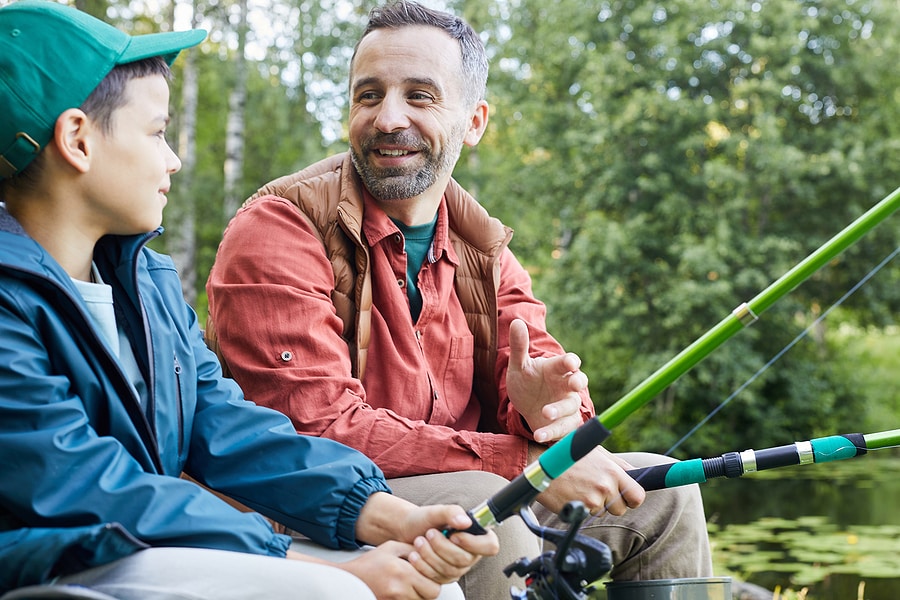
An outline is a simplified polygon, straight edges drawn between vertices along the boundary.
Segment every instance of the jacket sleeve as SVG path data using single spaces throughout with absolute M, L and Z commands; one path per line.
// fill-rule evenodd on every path
M 523 471 L 527 457 L 527 440 L 517 435 L 463 431 L 406 418 L 392 410 L 370 406 L 361 382 L 352 376 L 349 352 L 330 296 L 334 287 L 334 272 L 321 243 L 307 219 L 290 202 L 272 196 L 261 198 L 239 211 L 226 230 L 207 285 L 211 317 L 215 324 L 219 346 L 234 377 L 251 400 L 289 415 L 299 433 L 332 438 L 357 448 L 377 462 L 388 478 L 449 471 L 486 470 L 511 479 Z M 403 461 L 385 458 L 400 455 L 408 457 Z
M 298 435 L 288 418 L 282 413 L 246 401 L 234 381 L 222 378 L 216 355 L 202 346 L 196 349 L 199 357 L 198 406 L 194 418 L 189 458 L 185 471 L 202 483 L 291 528 L 328 547 L 358 548 L 354 529 L 359 513 L 371 494 L 390 491 L 381 472 L 375 464 L 358 451 L 329 439 Z
M 79 348 L 64 341 L 69 335 L 61 325 L 48 324 L 53 312 L 46 312 L 33 323 L 22 315 L 35 313 L 33 308 L 16 305 L 21 301 L 33 301 L 33 295 L 4 294 L 0 306 L 0 438 L 0 450 L 4 463 L 0 486 L 0 528 L 33 527 L 50 531 L 117 523 L 142 543 L 153 546 L 205 547 L 283 557 L 291 540 L 275 533 L 259 514 L 241 513 L 201 487 L 177 477 L 149 472 L 114 435 L 99 435 L 93 425 L 104 420 L 103 427 L 114 427 L 121 414 L 99 402 L 90 411 L 61 365 Z M 99 398 L 106 392 L 91 382 L 80 389 Z M 86 362 L 86 369 L 101 371 L 101 364 Z M 50 330 L 62 332 L 57 338 L 47 337 Z M 129 400 L 110 398 L 108 405 Z M 99 381 L 88 374 L 84 380 Z M 45 345 L 54 339 L 52 347 Z
M 535 298 L 532 291 L 530 276 L 518 261 L 510 250 L 505 248 L 500 259 L 500 281 L 498 295 L 498 349 L 496 379 L 499 395 L 498 421 L 506 425 L 507 430 L 530 438 L 531 434 L 520 415 L 513 407 L 509 399 L 506 386 L 506 374 L 508 369 L 510 352 L 509 343 L 509 331 L 511 322 L 517 318 L 524 320 L 528 325 L 530 345 L 530 356 L 535 357 L 546 357 L 557 356 L 565 352 L 561 345 L 548 333 L 545 320 L 546 312 L 545 305 Z M 586 389 L 580 394 L 582 400 L 581 409 L 582 423 L 594 416 L 595 410 L 589 394 Z

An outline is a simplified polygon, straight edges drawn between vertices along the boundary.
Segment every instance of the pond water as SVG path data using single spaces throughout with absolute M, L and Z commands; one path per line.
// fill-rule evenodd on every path
M 714 479 L 702 485 L 717 575 L 728 575 L 780 592 L 781 598 L 816 600 L 900 600 L 900 452 L 892 449 L 879 451 L 851 460 L 783 468 L 749 474 L 737 479 Z

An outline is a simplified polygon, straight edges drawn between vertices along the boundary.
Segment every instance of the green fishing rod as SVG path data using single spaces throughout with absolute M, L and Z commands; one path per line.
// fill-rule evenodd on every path
M 716 457 L 701 459 L 692 459 L 634 469 L 626 472 L 647 491 L 662 489 L 697 483 L 705 483 L 709 478 L 722 477 L 734 478 L 752 472 L 787 466 L 829 462 L 854 458 L 865 455 L 869 450 L 900 446 L 900 428 L 871 434 L 843 434 L 796 442 L 792 444 L 758 450 L 749 449 L 742 452 L 729 452 Z
M 537 461 L 527 466 L 523 472 L 498 492 L 469 512 L 474 524 L 468 531 L 481 532 L 515 514 L 549 486 L 551 482 L 610 436 L 611 430 L 739 331 L 756 321 L 759 315 L 897 210 L 900 205 L 900 188 L 898 188 L 749 301 L 741 304 L 729 315 L 599 415 L 586 422 L 543 452 Z

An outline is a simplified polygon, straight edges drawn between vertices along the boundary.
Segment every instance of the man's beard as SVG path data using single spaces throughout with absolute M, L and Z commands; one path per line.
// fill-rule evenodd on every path
M 350 150 L 352 160 L 366 187 L 375 199 L 382 201 L 412 198 L 424 193 L 444 174 L 452 171 L 459 157 L 462 148 L 464 132 L 461 126 L 453 126 L 448 143 L 439 154 L 435 155 L 430 145 L 408 131 L 390 134 L 378 133 L 364 140 L 358 153 L 352 144 Z M 416 169 L 407 166 L 390 168 L 375 167 L 368 158 L 373 152 L 373 148 L 380 145 L 393 145 L 416 149 L 419 155 L 425 159 L 424 165 Z

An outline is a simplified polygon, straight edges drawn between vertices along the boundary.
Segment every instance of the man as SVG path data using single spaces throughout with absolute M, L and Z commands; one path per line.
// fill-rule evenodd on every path
M 194 314 L 184 302 L 172 261 L 144 247 L 158 233 L 172 177 L 181 164 L 166 142 L 169 65 L 180 51 L 202 42 L 206 33 L 200 30 L 133 37 L 72 8 L 42 0 L 23 0 L 0 9 L 0 328 L 0 457 L 0 594 L 6 599 L 59 597 L 237 599 L 276 598 L 429 598 L 462 596 L 454 582 L 483 554 L 496 553 L 496 538 L 456 533 L 448 540 L 440 530 L 465 528 L 470 522 L 460 506 L 417 507 L 391 494 L 379 469 L 361 453 L 330 440 L 298 436 L 285 415 L 247 402 L 234 382 L 223 378 L 215 355 L 206 348 Z M 294 545 L 258 513 L 239 511 L 182 473 L 311 538 L 307 546 Z
M 529 277 L 507 246 L 512 232 L 492 217 L 450 177 L 463 146 L 477 145 L 489 121 L 485 92 L 488 65 L 480 39 L 464 21 L 408 1 L 375 9 L 353 56 L 350 74 L 349 153 L 326 159 L 300 172 L 269 183 L 245 204 L 226 229 L 207 287 L 211 306 L 207 332 L 235 379 L 259 402 L 288 414 L 299 432 L 340 440 L 363 451 L 384 470 L 395 492 L 409 499 L 449 499 L 474 508 L 536 459 L 544 448 L 595 415 L 577 355 L 566 353 L 546 331 L 544 306 L 532 296 Z M 594 513 L 604 513 L 586 529 L 612 547 L 616 580 L 710 575 L 711 567 L 702 503 L 696 486 L 646 495 L 624 471 L 631 464 L 598 448 L 543 491 L 533 509 L 544 523 L 560 525 L 553 517 L 568 500 L 579 499 Z M 516 518 L 499 526 L 501 554 L 480 563 L 462 582 L 467 598 L 507 598 L 509 585 L 501 569 L 522 556 L 535 557 L 541 546 Z M 660 462 L 662 457 L 630 455 L 635 466 Z

